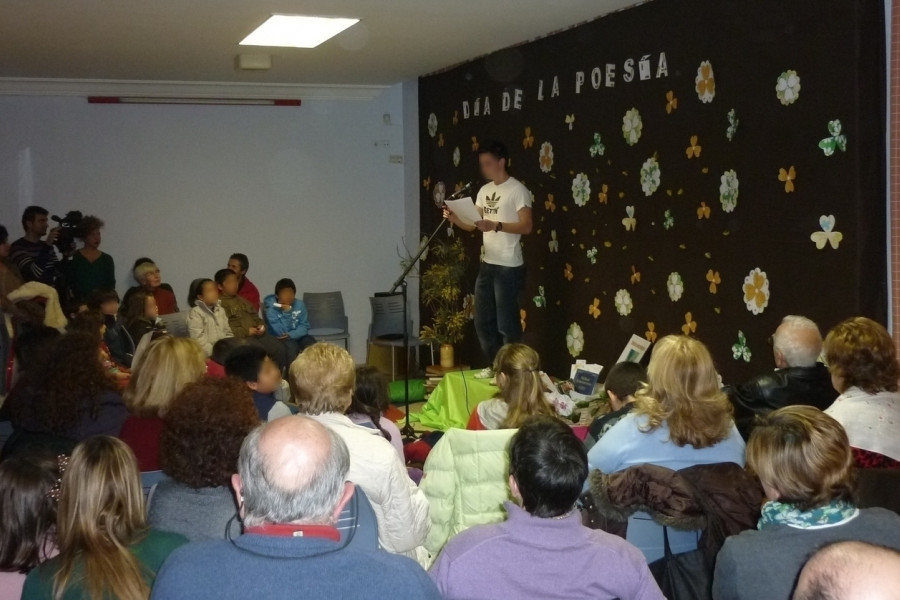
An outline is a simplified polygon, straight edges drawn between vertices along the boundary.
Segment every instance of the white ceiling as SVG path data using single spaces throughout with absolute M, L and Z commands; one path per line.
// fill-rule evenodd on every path
M 636 0 L 165 0 L 0 0 L 0 78 L 38 78 L 252 83 L 260 84 L 391 85 L 636 4 Z M 316 49 L 252 48 L 238 46 L 238 42 L 273 13 L 358 17 L 362 21 Z M 242 52 L 266 52 L 273 56 L 273 68 L 267 72 L 238 72 L 234 66 L 235 56 Z

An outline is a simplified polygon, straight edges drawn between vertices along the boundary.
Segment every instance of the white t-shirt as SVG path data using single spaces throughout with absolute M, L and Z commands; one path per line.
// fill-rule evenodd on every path
M 522 183 L 512 176 L 503 183 L 498 185 L 492 182 L 485 185 L 478 192 L 475 205 L 483 210 L 484 220 L 506 223 L 515 223 L 519 222 L 518 211 L 523 208 L 530 208 L 532 204 L 530 192 Z M 484 262 L 500 266 L 517 267 L 524 263 L 520 241 L 521 235 L 504 232 L 489 231 L 483 233 L 483 242 L 485 250 Z

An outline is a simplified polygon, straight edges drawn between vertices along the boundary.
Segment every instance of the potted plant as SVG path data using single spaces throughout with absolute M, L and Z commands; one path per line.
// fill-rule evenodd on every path
M 422 341 L 440 344 L 441 367 L 450 368 L 455 365 L 454 350 L 453 345 L 462 341 L 464 328 L 468 320 L 463 304 L 462 282 L 465 275 L 468 261 L 466 251 L 460 239 L 452 241 L 434 241 L 429 250 L 428 264 L 421 276 L 420 285 L 421 302 L 432 312 L 432 321 L 430 325 L 423 325 L 419 336 Z

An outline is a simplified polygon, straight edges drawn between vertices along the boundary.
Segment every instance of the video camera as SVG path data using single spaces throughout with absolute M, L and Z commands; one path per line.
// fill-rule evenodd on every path
M 63 218 L 52 214 L 51 219 L 58 224 L 59 233 L 54 245 L 63 255 L 76 249 L 76 244 L 75 239 L 83 236 L 84 232 L 82 231 L 83 215 L 81 211 L 68 211 Z

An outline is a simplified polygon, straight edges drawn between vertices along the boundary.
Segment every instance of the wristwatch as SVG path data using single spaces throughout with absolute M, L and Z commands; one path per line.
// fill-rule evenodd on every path
M 497 222 L 494 231 L 497 232 L 502 232 L 503 227 L 503 223 L 501 222 Z

